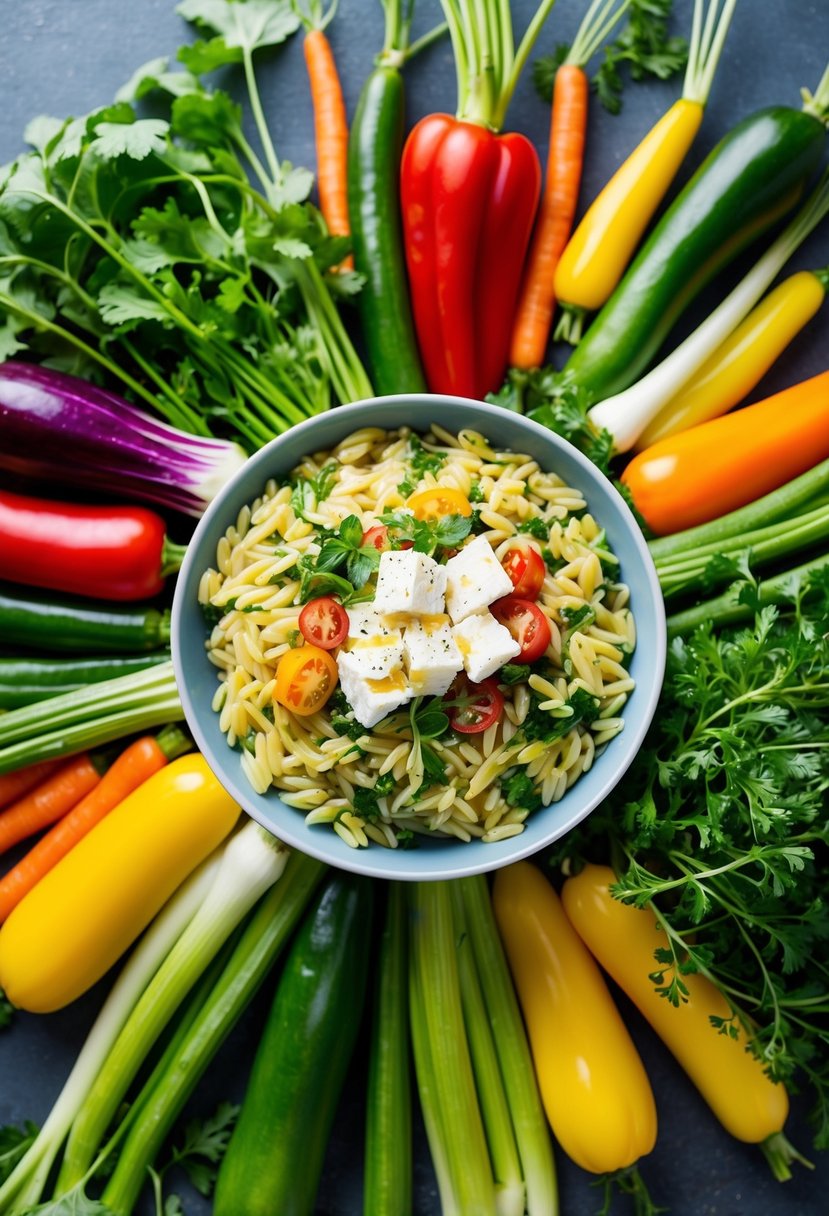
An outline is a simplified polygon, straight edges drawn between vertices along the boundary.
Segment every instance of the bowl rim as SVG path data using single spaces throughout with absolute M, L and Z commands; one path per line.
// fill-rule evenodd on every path
M 378 878 L 405 881 L 447 880 L 489 872 L 532 856 L 573 830 L 617 786 L 637 755 L 654 716 L 663 683 L 667 651 L 667 628 L 664 602 L 655 567 L 645 539 L 631 509 L 616 488 L 583 453 L 559 435 L 531 419 L 490 403 L 441 393 L 405 393 L 363 399 L 335 407 L 292 426 L 252 454 L 239 469 L 229 477 L 204 512 L 192 534 L 177 580 L 171 610 L 171 658 L 187 725 L 213 774 L 250 817 L 289 846 L 333 867 Z M 584 801 L 560 829 L 551 831 L 540 842 L 522 833 L 500 842 L 461 841 L 445 838 L 446 847 L 456 850 L 452 862 L 441 866 L 433 860 L 444 838 L 428 851 L 375 848 L 350 848 L 330 829 L 317 835 L 305 822 L 303 811 L 283 804 L 276 790 L 260 796 L 246 784 L 240 767 L 238 779 L 220 761 L 200 722 L 204 707 L 196 705 L 190 694 L 182 648 L 182 619 L 188 608 L 186 589 L 191 581 L 204 535 L 210 530 L 236 488 L 290 441 L 292 445 L 333 419 L 343 419 L 342 433 L 358 428 L 349 421 L 379 407 L 426 406 L 433 409 L 441 404 L 465 410 L 479 418 L 474 427 L 486 433 L 485 418 L 504 419 L 504 414 L 530 435 L 561 449 L 584 472 L 588 485 L 603 480 L 640 561 L 657 628 L 648 639 L 649 656 L 647 686 L 635 685 L 639 696 L 637 721 L 617 737 L 625 743 L 609 779 Z M 296 817 L 296 829 L 290 818 L 286 829 L 269 822 L 254 799 L 275 796 L 276 803 Z M 418 425 L 402 422 L 385 424 L 389 430 L 406 425 L 419 434 Z M 407 860 L 403 869 L 391 863 L 402 857 Z M 469 850 L 469 860 L 457 855 L 457 849 Z M 331 856 L 334 846 L 341 845 L 343 855 Z M 302 448 L 305 454 L 315 450 L 310 442 Z M 538 815 L 558 804 L 553 803 L 532 814 Z

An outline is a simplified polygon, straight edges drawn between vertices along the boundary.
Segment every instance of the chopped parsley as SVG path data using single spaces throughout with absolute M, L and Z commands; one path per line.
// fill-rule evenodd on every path
M 353 811 L 369 822 L 376 821 L 380 816 L 380 810 L 378 804 L 379 799 L 388 795 L 394 790 L 396 783 L 392 773 L 388 772 L 378 777 L 372 787 L 365 787 L 359 786 L 355 788 L 352 806 Z
M 498 674 L 498 682 L 507 685 L 513 685 L 527 681 L 532 670 L 530 664 L 517 664 L 507 663 L 500 670 Z
M 475 480 L 471 482 L 468 498 L 471 503 L 481 503 L 485 501 L 485 497 L 479 480 Z
M 548 541 L 550 533 L 550 524 L 539 516 L 531 516 L 519 522 L 516 526 L 518 532 L 528 534 L 541 541 Z
M 437 520 L 422 520 L 404 511 L 391 511 L 379 517 L 379 522 L 394 530 L 399 540 L 410 540 L 415 551 L 433 555 L 438 548 L 456 548 L 470 533 L 473 523 L 473 517 L 454 514 L 444 516 Z
M 524 769 L 520 769 L 502 778 L 501 787 L 504 799 L 510 806 L 527 810 L 531 812 L 539 809 L 542 804 L 541 796 L 536 789 L 532 780 Z
M 548 743 L 562 737 L 578 725 L 588 725 L 598 717 L 600 706 L 599 699 L 579 688 L 565 701 L 565 706 L 572 711 L 569 715 L 560 717 L 553 716 L 550 712 L 540 709 L 540 701 L 534 697 L 529 711 L 519 731 L 528 742 L 539 740 Z
M 589 604 L 584 604 L 577 608 L 564 606 L 559 610 L 562 620 L 568 632 L 574 631 L 591 625 L 595 619 L 595 609 Z

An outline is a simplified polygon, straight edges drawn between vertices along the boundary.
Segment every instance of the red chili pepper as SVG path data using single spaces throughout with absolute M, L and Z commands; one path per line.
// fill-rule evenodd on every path
M 179 568 L 185 547 L 172 544 L 165 535 L 165 525 L 160 516 L 148 508 L 127 506 L 91 506 L 52 501 L 0 491 L 0 576 L 10 581 L 99 599 L 129 601 L 152 597 L 163 589 L 165 575 Z
M 480 399 L 500 387 L 507 367 L 512 322 L 541 185 L 541 166 L 532 144 L 520 133 L 496 134 L 485 126 L 437 113 L 421 120 L 413 129 L 404 148 L 401 175 L 402 217 L 415 327 L 430 390 Z

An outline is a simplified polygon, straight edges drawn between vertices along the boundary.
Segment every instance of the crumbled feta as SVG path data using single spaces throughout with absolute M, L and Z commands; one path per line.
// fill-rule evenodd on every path
M 368 730 L 412 698 L 414 694 L 402 668 L 394 668 L 381 678 L 371 678 L 364 675 L 359 656 L 352 652 L 339 652 L 337 663 L 341 687 L 354 713 L 355 719 Z
M 405 630 L 403 642 L 404 655 L 410 684 L 416 696 L 439 696 L 446 692 L 458 671 L 462 668 L 462 656 L 453 637 L 448 616 L 440 614 L 410 621 Z
M 447 568 L 440 565 L 428 555 L 412 550 L 384 551 L 380 557 L 375 598 L 372 604 L 378 613 L 390 613 L 437 614 L 443 611 L 446 586 Z
M 446 563 L 446 607 L 455 625 L 474 613 L 480 613 L 496 600 L 512 593 L 514 586 L 485 537 L 477 537 Z
M 521 647 L 513 638 L 508 629 L 499 623 L 491 613 L 484 612 L 468 616 L 452 628 L 452 635 L 461 655 L 465 671 L 472 682 L 479 682 L 494 674 L 498 669 L 520 653 Z

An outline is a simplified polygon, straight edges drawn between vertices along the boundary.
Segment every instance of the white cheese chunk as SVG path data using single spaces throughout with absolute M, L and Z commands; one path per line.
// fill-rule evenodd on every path
M 372 605 L 378 613 L 393 613 L 436 614 L 443 611 L 446 586 L 446 567 L 440 565 L 428 555 L 411 550 L 384 551 L 380 557 L 375 598 Z
M 514 592 L 512 582 L 496 556 L 489 542 L 483 537 L 477 537 L 446 563 L 446 607 L 455 625 L 474 613 L 480 613 L 496 600 Z
M 387 620 L 377 613 L 372 604 L 362 604 L 348 609 L 349 631 L 346 646 L 353 659 L 352 667 L 355 672 L 359 671 L 366 679 L 383 679 L 394 669 L 401 666 L 403 651 L 402 635 L 398 629 L 390 625 Z
M 346 610 L 349 622 L 348 638 L 361 640 L 375 637 L 388 635 L 392 629 L 372 603 L 362 603 L 350 607 Z
M 353 652 L 339 652 L 337 659 L 341 688 L 359 723 L 368 729 L 372 727 L 412 698 L 413 694 L 402 668 L 397 667 L 381 678 L 370 678 L 365 676 L 358 656 Z
M 448 616 L 441 614 L 432 616 L 424 616 L 417 620 L 412 620 L 405 629 L 403 647 L 410 685 L 415 696 L 439 696 L 446 692 L 463 663 L 461 654 L 453 637 Z
M 453 627 L 452 634 L 462 657 L 464 669 L 472 682 L 479 682 L 494 674 L 499 668 L 519 654 L 522 647 L 513 638 L 508 629 L 499 623 L 490 612 L 470 615 Z

